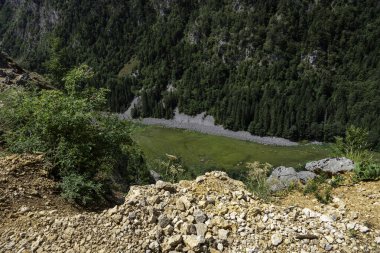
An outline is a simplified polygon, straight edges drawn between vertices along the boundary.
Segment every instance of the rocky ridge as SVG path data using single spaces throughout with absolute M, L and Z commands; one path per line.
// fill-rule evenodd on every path
M 318 175 L 314 172 L 320 173 L 324 173 L 330 175 L 340 174 L 354 170 L 354 162 L 351 160 L 344 157 L 339 157 L 337 158 L 328 158 L 316 161 L 309 162 L 305 165 L 304 170 L 297 172 L 293 167 L 289 167 L 281 166 L 274 169 L 271 174 L 267 180 L 267 182 L 270 186 L 271 191 L 280 191 L 286 189 L 292 185 L 300 183 L 305 184 L 310 180 L 314 179 Z
M 278 206 L 262 202 L 246 189 L 242 182 L 229 178 L 226 173 L 215 171 L 199 177 L 193 181 L 180 181 L 177 185 L 160 181 L 153 185 L 132 187 L 123 204 L 99 213 L 79 212 L 75 214 L 62 214 L 60 210 L 29 210 L 27 206 L 18 209 L 15 216 L 2 222 L 0 229 L 0 252 L 173 252 L 329 252 L 379 252 L 380 232 L 377 227 L 372 227 L 362 221 L 360 215 L 346 210 L 346 206 L 341 199 L 335 197 L 333 205 L 322 205 L 316 210 L 294 206 Z
M 37 74 L 33 72 L 29 72 L 21 67 L 10 58 L 4 53 L 0 51 L 0 92 L 1 92 L 11 87 L 18 86 L 32 86 L 42 88 L 52 88 L 44 78 Z

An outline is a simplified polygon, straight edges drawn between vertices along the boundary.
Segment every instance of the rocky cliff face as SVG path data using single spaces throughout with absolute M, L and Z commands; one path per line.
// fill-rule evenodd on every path
M 59 13 L 53 6 L 53 1 L 37 1 L 15 0 L 7 0 L 0 2 L 0 32 L 2 35 L 0 39 L 0 48 L 6 48 L 8 53 L 15 57 L 16 55 L 18 57 L 17 61 L 29 68 L 33 69 L 36 67 L 29 65 L 30 60 L 36 60 L 41 59 L 45 56 L 48 45 L 48 38 L 49 34 L 59 22 Z
M 29 72 L 21 67 L 5 54 L 0 51 L 0 92 L 1 92 L 11 87 L 20 86 L 31 86 L 43 88 L 51 88 L 46 80 L 41 76 L 35 73 Z
M 231 179 L 224 172 L 211 172 L 199 177 L 193 181 L 182 181 L 177 184 L 172 184 L 160 181 L 153 185 L 132 187 L 123 204 L 100 213 L 70 212 L 49 208 L 51 204 L 41 210 L 26 205 L 18 208 L 1 220 L 0 233 L 0 252 L 165 252 L 328 252 L 379 252 L 380 234 L 378 224 L 372 227 L 364 223 L 361 216 L 346 209 L 346 205 L 341 199 L 335 198 L 333 205 L 317 205 L 313 209 L 291 206 L 275 205 L 262 202 L 246 189 L 242 183 Z M 6 163 L 0 163 L 1 170 L 10 172 L 0 174 L 4 187 L 10 175 L 23 177 L 14 171 L 4 168 L 10 166 Z M 17 187 L 9 189 L 11 193 L 18 191 Z

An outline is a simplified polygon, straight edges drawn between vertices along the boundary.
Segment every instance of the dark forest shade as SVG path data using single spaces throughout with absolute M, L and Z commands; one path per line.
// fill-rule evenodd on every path
M 332 140 L 333 136 L 343 134 L 345 129 L 351 124 L 369 129 L 372 145 L 380 147 L 380 4 L 378 0 L 354 1 L 300 1 L 276 0 L 172 1 L 150 0 L 108 1 L 94 0 L 68 1 L 27 1 L 20 3 L 5 0 L 0 6 L 0 27 L 1 47 L 30 68 L 42 72 L 49 71 L 44 63 L 53 56 L 58 57 L 62 70 L 85 61 L 97 71 L 96 86 L 108 86 L 111 90 L 109 102 L 113 111 L 125 111 L 135 95 L 141 96 L 142 106 L 133 112 L 137 116 L 171 117 L 177 105 L 183 113 L 194 114 L 205 111 L 214 116 L 218 122 L 233 130 L 247 130 L 254 134 L 282 136 L 296 140 L 305 139 Z M 135 75 L 118 76 L 124 65 L 129 63 L 134 59 L 138 60 Z M 168 85 L 176 87 L 174 92 L 167 92 Z M 54 48 L 49 45 L 52 39 L 58 42 Z

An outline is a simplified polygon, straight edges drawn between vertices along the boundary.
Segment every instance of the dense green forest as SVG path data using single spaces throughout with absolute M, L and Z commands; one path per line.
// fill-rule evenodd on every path
M 0 47 L 28 68 L 50 75 L 58 82 L 67 70 L 84 62 L 97 72 L 93 86 L 110 88 L 109 104 L 113 111 L 125 111 L 135 96 L 141 96 L 141 105 L 133 111 L 135 116 L 172 117 L 174 109 L 178 106 L 181 111 L 192 115 L 205 111 L 216 118 L 217 122 L 232 130 L 247 130 L 254 134 L 281 136 L 295 140 L 306 139 L 330 140 L 337 135 L 342 135 L 347 127 L 352 124 L 370 130 L 370 141 L 374 147 L 380 148 L 380 2 L 376 0 L 333 0 L 293 0 L 212 0 L 208 1 L 162 0 L 70 0 L 66 1 L 50 0 L 18 1 L 6 0 L 0 2 Z

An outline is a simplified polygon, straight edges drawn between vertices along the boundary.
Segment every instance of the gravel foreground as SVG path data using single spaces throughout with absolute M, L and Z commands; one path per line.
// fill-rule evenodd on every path
M 176 109 L 174 118 L 169 120 L 165 119 L 151 118 L 144 118 L 134 121 L 141 123 L 145 125 L 157 125 L 166 127 L 171 128 L 184 129 L 212 135 L 221 136 L 258 143 L 266 145 L 287 146 L 295 146 L 300 145 L 296 142 L 293 142 L 284 138 L 276 137 L 264 136 L 264 137 L 253 135 L 246 131 L 234 131 L 226 129 L 219 125 L 215 125 L 215 121 L 213 117 L 204 113 L 199 114 L 195 116 L 189 116 L 181 113 Z M 130 112 L 130 108 L 126 113 L 119 115 L 123 119 L 131 119 Z
M 342 199 L 335 198 L 333 205 L 319 205 L 319 211 L 293 206 L 277 206 L 265 203 L 246 190 L 242 182 L 229 178 L 226 173 L 214 171 L 199 177 L 193 181 L 180 181 L 177 185 L 160 181 L 154 185 L 144 186 L 133 186 L 125 199 L 125 203 L 100 213 L 82 213 L 75 215 L 62 215 L 59 210 L 33 211 L 25 206 L 14 213 L 11 220 L 0 227 L 0 252 L 109 252 L 150 253 L 167 252 L 176 253 L 183 252 L 194 253 L 198 252 L 213 253 L 244 253 L 333 252 L 379 252 L 380 231 L 369 227 L 362 222 L 360 214 L 348 212 Z

